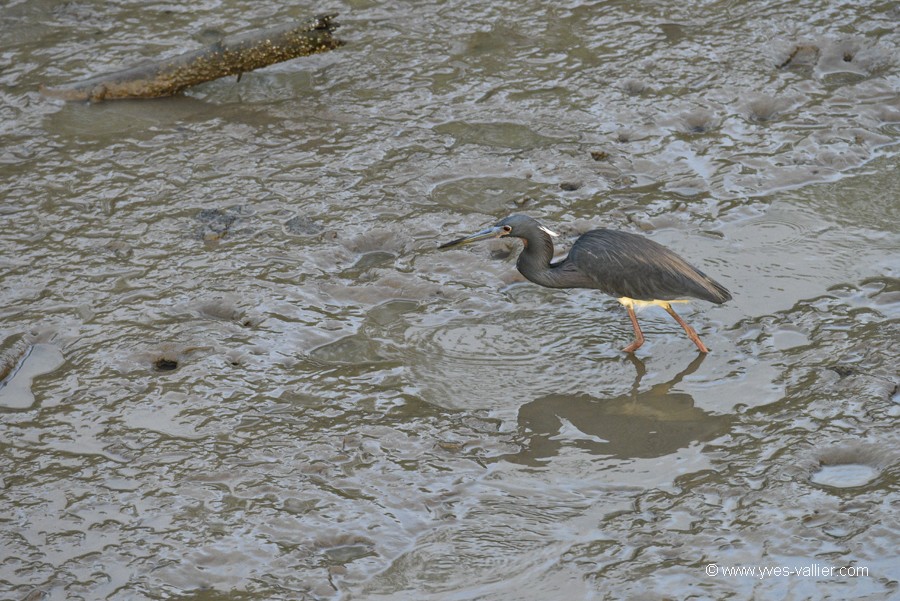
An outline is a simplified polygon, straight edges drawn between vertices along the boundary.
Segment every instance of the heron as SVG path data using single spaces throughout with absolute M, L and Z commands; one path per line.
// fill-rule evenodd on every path
M 517 259 L 516 267 L 523 276 L 532 282 L 548 288 L 577 288 L 596 289 L 617 299 L 627 310 L 635 335 L 635 341 L 622 350 L 627 353 L 635 353 L 645 341 L 635 310 L 650 306 L 661 306 L 682 328 L 702 354 L 710 352 L 693 328 L 676 313 L 671 304 L 699 299 L 718 304 L 726 303 L 732 296 L 726 288 L 690 264 L 680 256 L 657 242 L 636 234 L 604 228 L 590 230 L 577 239 L 566 257 L 555 262 L 553 238 L 559 236 L 528 215 L 514 214 L 503 219 L 485 230 L 442 244 L 438 248 L 450 248 L 494 238 L 520 238 L 524 246 Z

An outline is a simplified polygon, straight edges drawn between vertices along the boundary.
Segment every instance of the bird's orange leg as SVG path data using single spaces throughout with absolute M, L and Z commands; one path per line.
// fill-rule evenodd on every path
M 666 304 L 665 309 L 679 324 L 684 329 L 688 336 L 694 343 L 696 345 L 700 352 L 705 354 L 710 352 L 700 339 L 695 330 L 684 321 L 672 308 L 670 304 Z
M 622 350 L 627 353 L 634 353 L 637 349 L 641 347 L 644 342 L 644 337 L 637 320 L 633 305 L 630 304 L 626 306 L 635 334 L 635 341 L 631 344 Z

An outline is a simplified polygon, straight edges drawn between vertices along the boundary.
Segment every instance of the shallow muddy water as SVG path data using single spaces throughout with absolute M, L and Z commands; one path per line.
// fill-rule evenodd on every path
M 603 3 L 337 3 L 345 48 L 192 88 L 183 98 L 65 105 L 36 90 L 208 43 L 217 36 L 309 16 L 277 2 L 172 4 L 8 1 L 0 12 L 0 175 L 0 599 L 323 599 L 888 599 L 900 594 L 898 397 L 900 69 L 897 3 L 761 2 Z M 674 249 L 729 288 L 735 300 L 719 307 L 698 302 L 682 312 L 713 351 L 704 358 L 662 310 L 641 313 L 648 341 L 633 358 L 620 352 L 633 335 L 624 309 L 598 292 L 547 290 L 523 281 L 514 268 L 514 241 L 438 252 L 437 245 L 479 229 L 512 212 L 526 212 L 560 233 L 560 250 L 594 225 L 639 232 Z

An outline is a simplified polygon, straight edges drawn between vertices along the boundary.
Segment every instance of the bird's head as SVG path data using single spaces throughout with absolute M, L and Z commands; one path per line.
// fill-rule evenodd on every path
M 439 246 L 439 248 L 450 248 L 493 238 L 516 237 L 526 240 L 542 236 L 541 232 L 553 237 L 559 236 L 542 225 L 534 219 L 526 215 L 520 214 L 514 214 L 503 219 L 493 226 L 479 232 L 452 241 Z

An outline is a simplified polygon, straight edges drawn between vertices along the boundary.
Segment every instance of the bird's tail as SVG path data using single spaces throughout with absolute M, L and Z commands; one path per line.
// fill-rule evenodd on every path
M 707 282 L 707 288 L 710 294 L 708 300 L 716 304 L 722 304 L 732 299 L 731 293 L 722 285 L 705 275 L 706 284 Z

